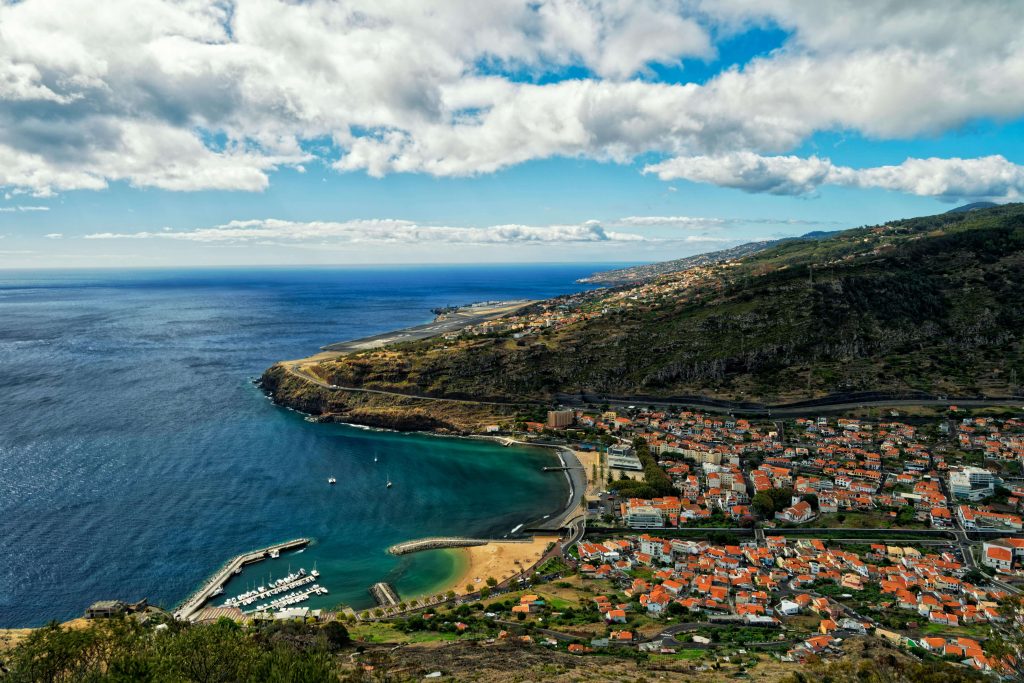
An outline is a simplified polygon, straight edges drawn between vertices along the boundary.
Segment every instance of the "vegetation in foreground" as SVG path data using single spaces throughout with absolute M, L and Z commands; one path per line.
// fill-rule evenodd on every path
M 440 671 L 446 680 L 475 680 L 628 681 L 660 678 L 713 681 L 749 676 L 799 683 L 814 681 L 889 683 L 944 681 L 950 683 L 985 680 L 980 675 L 935 660 L 920 662 L 878 641 L 864 642 L 860 650 L 837 661 L 804 666 L 782 663 L 769 656 L 750 653 L 732 660 L 697 650 L 684 650 L 678 655 L 648 655 L 629 650 L 580 657 L 513 638 L 500 642 L 465 639 L 449 643 L 428 642 L 398 646 L 352 643 L 344 626 L 335 621 L 322 625 L 289 622 L 246 628 L 225 619 L 210 625 L 167 624 L 158 626 L 117 619 L 89 623 L 87 628 L 69 628 L 53 625 L 37 630 L 6 654 L 0 653 L 0 680 L 5 683 L 82 681 L 227 682 L 409 681 L 422 679 L 425 674 Z
M 85 628 L 66 628 L 55 624 L 36 630 L 5 655 L 0 652 L 0 681 L 7 683 L 55 683 L 65 681 L 192 681 L 198 683 L 221 681 L 254 681 L 299 682 L 339 681 L 334 654 L 351 642 L 343 624 L 332 622 L 321 628 L 289 623 L 276 624 L 259 629 L 246 629 L 225 618 L 212 625 L 191 626 L 171 621 L 154 627 L 127 618 L 93 621 Z

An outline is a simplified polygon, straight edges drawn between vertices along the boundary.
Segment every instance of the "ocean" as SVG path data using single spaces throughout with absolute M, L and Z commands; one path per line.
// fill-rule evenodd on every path
M 573 281 L 603 267 L 590 265 L 53 271 L 0 272 L 0 621 L 0 627 L 31 626 L 78 616 L 97 599 L 147 600 L 172 608 L 232 555 L 304 535 L 315 540 L 304 552 L 257 564 L 231 583 L 229 594 L 301 567 L 318 569 L 329 593 L 305 605 L 371 607 L 369 585 L 389 580 L 404 597 L 432 591 L 455 572 L 452 553 L 432 552 L 393 558 L 384 551 L 392 543 L 430 535 L 503 536 L 520 524 L 559 510 L 568 495 L 564 477 L 540 472 L 554 457 L 541 449 L 505 448 L 486 442 L 309 423 L 301 415 L 273 405 L 251 381 L 275 361 L 307 356 L 326 344 L 430 321 L 432 307 L 486 300 L 540 298 L 583 289 Z

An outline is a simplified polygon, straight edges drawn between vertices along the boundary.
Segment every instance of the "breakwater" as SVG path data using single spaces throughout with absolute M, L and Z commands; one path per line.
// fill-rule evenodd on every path
M 513 542 L 531 542 L 532 538 L 528 537 L 513 539 L 487 539 L 452 537 L 432 537 L 399 543 L 389 547 L 387 552 L 394 555 L 401 555 L 428 550 L 465 547 L 479 546 L 494 542 L 508 543 Z

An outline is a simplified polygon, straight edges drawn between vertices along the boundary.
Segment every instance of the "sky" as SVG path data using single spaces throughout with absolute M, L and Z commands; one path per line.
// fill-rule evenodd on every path
M 0 268 L 141 267 L 398 263 L 631 262 L 666 260 L 743 243 L 937 213 L 971 201 L 1020 202 L 1024 179 L 1024 1 L 797 0 L 349 0 L 0 0 Z

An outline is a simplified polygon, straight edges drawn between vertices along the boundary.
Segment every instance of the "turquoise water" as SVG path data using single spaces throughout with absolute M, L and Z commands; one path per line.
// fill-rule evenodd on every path
M 457 558 L 449 552 L 425 552 L 395 557 L 382 551 L 389 545 L 426 536 L 445 535 L 504 537 L 521 524 L 528 524 L 561 511 L 569 493 L 562 473 L 543 473 L 542 468 L 558 461 L 547 449 L 503 446 L 483 441 L 369 430 L 349 426 L 302 423 L 299 427 L 309 442 L 307 452 L 314 455 L 295 464 L 303 476 L 274 487 L 274 494 L 302 500 L 305 519 L 303 534 L 317 539 L 310 547 L 249 566 L 226 587 L 225 599 L 301 568 L 320 570 L 319 584 L 331 591 L 300 604 L 311 607 L 330 607 L 342 603 L 363 609 L 374 604 L 366 590 L 373 581 L 389 581 L 404 599 L 434 592 L 458 573 Z M 339 481 L 335 486 L 326 483 L 331 475 Z M 300 419 L 294 413 L 286 414 L 284 420 Z M 389 489 L 385 484 L 389 477 L 394 485 Z
M 317 542 L 303 553 L 260 564 L 233 582 L 232 589 L 315 562 L 330 593 L 312 605 L 370 606 L 369 585 L 387 579 L 407 596 L 432 587 L 451 573 L 451 555 L 442 552 L 393 558 L 384 549 L 395 542 L 433 534 L 502 535 L 529 519 L 557 509 L 567 496 L 564 477 L 539 472 L 548 457 L 542 451 L 507 449 L 486 442 L 369 431 L 351 427 L 306 423 L 299 414 L 274 406 L 250 381 L 275 361 L 306 356 L 325 344 L 430 321 L 430 307 L 483 300 L 543 297 L 581 289 L 572 281 L 599 267 L 567 266 L 151 271 L 49 271 L 0 274 L 0 620 L 0 627 L 35 625 L 79 616 L 96 599 L 148 600 L 172 608 L 231 556 L 287 539 L 310 536 Z M 395 483 L 390 491 L 383 487 L 388 474 Z

